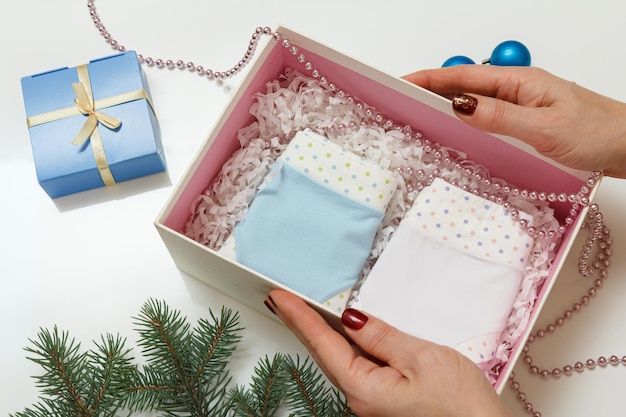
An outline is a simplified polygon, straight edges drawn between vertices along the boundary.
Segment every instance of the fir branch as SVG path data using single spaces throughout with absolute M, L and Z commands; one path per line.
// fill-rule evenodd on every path
M 242 386 L 236 386 L 231 391 L 230 395 L 231 405 L 230 405 L 235 417 L 264 417 L 259 411 L 256 405 L 256 400 L 251 392 L 246 388 Z
M 31 409 L 15 414 L 16 417 L 54 416 L 101 417 L 112 417 L 122 407 L 130 403 L 130 398 L 124 381 L 136 373 L 137 369 L 130 362 L 129 351 L 124 346 L 126 340 L 109 335 L 102 337 L 102 344 L 96 344 L 98 350 L 80 353 L 80 344 L 69 338 L 68 332 L 60 332 L 55 325 L 52 331 L 40 329 L 37 340 L 30 340 L 33 346 L 24 349 L 32 355 L 28 359 L 40 365 L 44 370 L 43 375 L 34 377 L 42 393 L 41 401 Z
M 133 395 L 133 408 L 136 410 L 153 410 L 158 408 L 160 404 L 171 402 L 173 397 L 180 394 L 183 390 L 179 387 L 175 387 L 175 381 L 165 381 L 165 376 L 161 374 L 159 370 L 153 368 L 148 364 L 143 366 L 141 371 L 133 381 L 129 382 L 127 390 Z M 176 390 L 176 393 L 171 392 Z
M 192 360 L 196 366 L 196 374 L 194 378 L 200 381 L 210 380 L 217 374 L 222 373 L 230 362 L 230 360 L 241 338 L 241 333 L 244 329 L 239 326 L 239 315 L 223 307 L 219 319 L 209 310 L 211 321 L 204 319 L 199 320 L 198 327 L 194 328 L 191 349 L 191 354 Z
M 285 360 L 284 356 L 280 354 L 276 354 L 271 362 L 267 356 L 259 361 L 255 367 L 250 389 L 245 389 L 239 386 L 234 388 L 231 392 L 232 408 L 236 417 L 272 417 L 278 409 L 285 394 L 288 380 L 285 370 Z
M 125 347 L 126 339 L 108 334 L 101 338 L 101 343 L 95 343 L 97 350 L 92 350 L 87 353 L 89 360 L 88 373 L 85 377 L 90 385 L 89 399 L 93 415 L 104 416 L 113 416 L 121 408 L 136 409 L 142 409 L 141 405 L 135 407 L 135 399 L 132 391 L 128 389 L 130 382 L 137 380 L 139 372 L 137 366 L 132 363 L 131 349 Z
M 328 396 L 329 398 L 329 415 L 336 417 L 358 417 L 350 408 L 343 393 L 334 387 L 332 387 Z
M 224 416 L 228 413 L 227 400 L 227 388 L 231 381 L 227 366 L 240 338 L 239 315 L 223 307 L 219 318 L 210 312 L 211 320 L 200 320 L 197 328 L 190 330 L 190 326 L 178 311 L 171 311 L 164 302 L 149 300 L 144 306 L 136 322 L 140 336 L 139 343 L 148 362 L 144 369 L 142 385 L 134 387 L 135 392 L 143 392 L 143 402 L 171 415 L 186 415 L 202 417 Z
M 69 339 L 69 332 L 60 332 L 56 326 L 52 330 L 40 329 L 37 340 L 29 340 L 35 346 L 24 349 L 29 353 L 35 355 L 27 358 L 40 365 L 44 369 L 44 374 L 35 377 L 36 385 L 41 389 L 42 393 L 60 401 L 74 408 L 76 414 L 80 416 L 88 416 L 89 412 L 79 392 L 79 386 L 85 371 L 85 360 L 86 354 L 80 352 L 80 344 L 73 339 Z
M 59 417 L 64 417 L 73 416 L 72 411 L 65 402 L 49 399 L 51 398 L 41 398 L 39 403 L 33 405 L 33 408 L 28 408 L 21 412 L 14 414 L 10 414 L 11 417 L 48 417 L 52 416 Z
M 267 356 L 261 360 L 255 370 L 255 375 L 252 376 L 252 390 L 255 396 L 262 417 L 269 417 L 273 415 L 278 408 L 286 390 L 287 377 L 283 371 L 285 360 L 284 355 L 276 354 L 271 362 L 269 360 Z
M 139 315 L 135 320 L 140 338 L 137 345 L 142 348 L 142 352 L 150 363 L 166 370 L 168 374 L 176 373 L 185 376 L 184 362 L 183 358 L 187 355 L 189 343 L 189 325 L 186 319 L 180 316 L 180 312 L 170 310 L 167 304 L 150 299 L 143 306 Z
M 286 395 L 286 401 L 290 411 L 295 412 L 295 415 L 305 417 L 323 417 L 327 416 L 326 409 L 327 405 L 326 402 L 329 391 L 321 373 L 308 356 L 301 365 L 299 355 L 295 360 L 288 356 L 285 362 L 285 368 L 289 376 L 289 390 Z
M 342 393 L 329 384 L 315 363 L 308 356 L 301 365 L 299 355 L 295 360 L 289 356 L 285 356 L 285 370 L 289 376 L 288 389 L 285 395 L 285 399 L 290 412 L 290 416 L 307 417 L 358 417 L 350 409 Z
M 44 371 L 41 376 L 34 377 L 42 393 L 39 403 L 11 417 L 115 417 L 122 410 L 130 414 L 137 411 L 156 410 L 173 417 L 273 417 L 285 402 L 292 415 L 307 417 L 355 417 L 341 393 L 329 384 L 309 357 L 303 362 L 286 355 L 276 354 L 271 361 L 267 356 L 257 363 L 249 387 L 235 386 L 229 390 L 231 379 L 228 366 L 241 337 L 238 314 L 224 307 L 218 317 L 209 310 L 210 319 L 201 319 L 193 330 L 178 311 L 172 310 L 163 302 L 148 299 L 135 321 L 140 336 L 138 342 L 147 360 L 141 369 L 132 363 L 131 350 L 125 347 L 126 339 L 108 334 L 95 343 L 95 349 L 82 354 L 79 343 L 54 327 L 52 331 L 40 329 L 37 340 L 30 340 L 32 346 L 25 349 L 29 354 L 28 358 L 42 367 Z

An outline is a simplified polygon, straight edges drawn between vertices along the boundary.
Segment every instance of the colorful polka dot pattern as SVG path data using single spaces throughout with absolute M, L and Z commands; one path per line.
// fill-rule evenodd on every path
M 428 236 L 434 240 L 442 242 L 470 255 L 493 262 L 506 264 L 521 268 L 525 266 L 534 241 L 510 215 L 502 206 L 453 186 L 441 179 L 435 179 L 432 185 L 424 189 L 418 196 L 413 206 L 404 218 L 420 233 Z
M 347 302 L 349 299 L 352 289 L 348 289 L 338 294 L 323 302 L 323 304 L 327 309 L 336 313 L 341 314 L 345 310 Z
M 459 345 L 454 347 L 459 352 L 463 354 L 475 363 L 480 364 L 491 360 L 496 355 L 494 350 L 497 345 L 500 334 L 498 333 L 493 333 L 488 335 L 484 335 L 467 341 Z
M 353 200 L 379 211 L 384 212 L 390 199 L 396 188 L 397 182 L 393 173 L 376 165 L 367 159 L 359 157 L 335 144 L 326 138 L 308 129 L 296 134 L 280 158 L 292 167 L 323 186 Z

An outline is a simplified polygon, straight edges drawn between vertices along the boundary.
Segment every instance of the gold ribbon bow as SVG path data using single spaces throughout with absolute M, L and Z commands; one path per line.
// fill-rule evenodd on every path
M 112 130 L 120 127 L 122 122 L 114 117 L 97 110 L 145 98 L 152 109 L 152 104 L 144 89 L 137 90 L 98 100 L 94 100 L 87 65 L 76 66 L 79 82 L 72 84 L 76 97 L 74 106 L 61 109 L 37 115 L 27 118 L 28 128 L 46 123 L 81 114 L 86 115 L 87 119 L 71 143 L 82 147 L 89 138 L 97 167 L 105 186 L 116 184 L 112 174 L 107 160 L 98 126 L 101 123 Z

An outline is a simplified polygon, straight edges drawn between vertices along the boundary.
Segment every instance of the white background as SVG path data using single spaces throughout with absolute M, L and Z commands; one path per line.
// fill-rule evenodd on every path
M 276 352 L 305 353 L 288 330 L 176 270 L 152 223 L 242 76 L 218 84 L 185 72 L 146 68 L 147 75 L 161 126 L 168 172 L 51 201 L 36 182 L 20 87 L 20 77 L 64 66 L 73 66 L 114 53 L 100 37 L 89 16 L 86 1 L 68 0 L 3 1 L 0 7 L 0 51 L 3 55 L 0 80 L 0 305 L 0 415 L 20 411 L 37 401 L 37 390 L 30 376 L 40 371 L 23 352 L 40 327 L 65 329 L 87 348 L 104 332 L 119 333 L 135 341 L 132 320 L 148 297 L 164 300 L 194 321 L 225 304 L 240 311 L 242 324 L 248 327 L 232 368 L 239 382 L 248 382 L 251 368 L 260 356 Z M 419 69 L 438 66 L 451 55 L 465 54 L 481 62 L 501 40 L 515 39 L 525 42 L 533 54 L 533 64 L 611 97 L 626 101 L 625 58 L 623 23 L 626 6 L 612 0 L 503 2 L 498 0 L 450 1 L 305 1 L 289 0 L 212 2 L 205 0 L 152 1 L 96 0 L 96 5 L 107 29 L 126 47 L 154 57 L 190 60 L 212 69 L 225 70 L 239 60 L 255 27 L 282 24 L 395 76 Z M 599 355 L 626 355 L 625 317 L 626 227 L 626 182 L 607 178 L 596 197 L 614 234 L 616 255 L 608 283 L 590 306 L 557 334 L 535 345 L 533 357 L 548 369 Z M 534 405 L 546 416 L 621 415 L 626 369 L 610 367 L 550 381 L 528 376 L 524 367 L 515 369 Z M 589 284 L 576 275 L 576 257 L 583 241 L 579 238 L 538 322 L 543 326 L 578 299 Z M 516 416 L 526 415 L 508 388 L 502 396 Z

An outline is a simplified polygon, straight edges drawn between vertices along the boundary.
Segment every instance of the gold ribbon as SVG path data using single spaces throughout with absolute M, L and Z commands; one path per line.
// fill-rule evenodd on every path
M 111 129 L 116 129 L 120 127 L 122 122 L 117 118 L 98 111 L 105 108 L 145 98 L 152 109 L 152 104 L 145 90 L 141 89 L 94 101 L 87 65 L 81 65 L 76 68 L 79 82 L 72 84 L 76 97 L 74 106 L 60 109 L 26 118 L 28 128 L 54 121 L 82 114 L 88 117 L 71 143 L 78 146 L 83 146 L 86 141 L 90 140 L 97 168 L 105 185 L 112 185 L 116 183 L 107 161 L 98 125 L 100 123 Z

